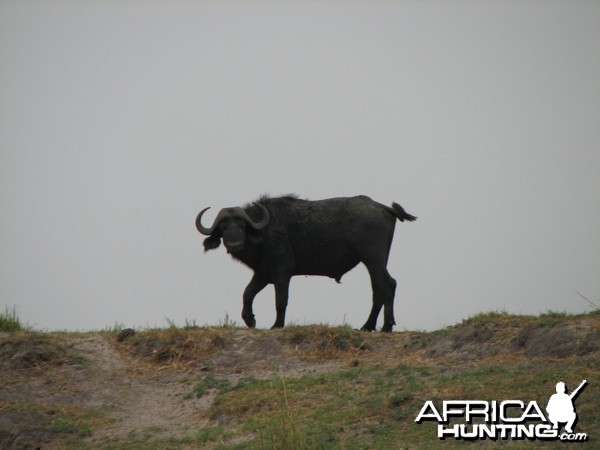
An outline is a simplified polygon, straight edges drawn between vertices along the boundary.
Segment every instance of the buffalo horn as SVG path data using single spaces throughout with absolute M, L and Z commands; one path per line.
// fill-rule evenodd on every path
M 195 222 L 197 228 L 199 232 L 205 235 L 211 235 L 216 228 L 223 219 L 225 217 L 230 213 L 223 208 L 218 214 L 213 224 L 210 228 L 207 228 L 202 225 L 201 221 L 203 214 L 211 207 L 207 207 L 202 210 L 198 215 Z
M 259 203 L 253 203 L 257 206 L 262 210 L 263 218 L 258 222 L 253 221 L 248 215 L 244 209 L 240 208 L 237 209 L 236 214 L 237 215 L 245 220 L 256 230 L 260 230 L 269 224 L 270 220 L 270 216 L 268 211 L 266 207 Z

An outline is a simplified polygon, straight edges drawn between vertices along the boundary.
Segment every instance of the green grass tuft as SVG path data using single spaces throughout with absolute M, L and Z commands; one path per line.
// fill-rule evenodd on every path
M 16 309 L 14 306 L 11 310 L 8 306 L 5 306 L 4 312 L 0 312 L 0 331 L 11 332 L 18 331 L 22 331 L 24 328 L 19 319 L 16 313 Z

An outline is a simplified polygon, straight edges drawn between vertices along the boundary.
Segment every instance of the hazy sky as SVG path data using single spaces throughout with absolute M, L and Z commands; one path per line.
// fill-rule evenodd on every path
M 212 205 L 209 222 L 221 207 L 240 205 L 265 193 L 276 195 L 292 192 L 311 199 L 364 194 L 386 204 L 396 201 L 420 219 L 413 223 L 397 223 L 388 270 L 398 281 L 395 307 L 398 329 L 435 329 L 489 309 L 534 315 L 549 310 L 583 312 L 591 309 L 574 291 L 600 304 L 600 2 L 594 1 L 141 1 L 1 1 L 0 13 L 0 307 L 15 307 L 22 320 L 40 329 L 97 329 L 119 323 L 129 326 L 166 326 L 165 317 L 178 323 L 218 324 L 227 314 L 240 325 L 241 295 L 252 271 L 227 256 L 223 248 L 205 254 L 193 220 L 200 209 Z M 340 286 L 328 278 L 293 278 L 287 322 L 363 325 L 371 306 L 371 286 L 362 264 L 344 277 Z M 268 286 L 254 301 L 258 327 L 271 327 L 275 317 L 273 288 Z

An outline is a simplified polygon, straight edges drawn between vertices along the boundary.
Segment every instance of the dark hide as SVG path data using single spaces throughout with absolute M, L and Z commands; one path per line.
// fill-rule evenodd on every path
M 254 327 L 256 323 L 252 307 L 254 298 L 267 284 L 275 284 L 277 318 L 273 328 L 284 327 L 290 278 L 296 275 L 318 275 L 330 277 L 339 282 L 343 275 L 362 262 L 369 272 L 373 291 L 373 303 L 370 315 L 361 329 L 371 331 L 375 329 L 379 313 L 384 307 L 384 322 L 382 331 L 391 331 L 395 323 L 393 309 L 396 282 L 386 269 L 396 221 L 412 221 L 417 219 L 394 202 L 391 208 L 380 204 L 365 196 L 310 201 L 289 196 L 276 198 L 263 197 L 253 204 L 246 205 L 243 209 L 247 215 L 246 221 L 235 216 L 224 214 L 219 223 L 215 224 L 211 235 L 204 240 L 205 251 L 217 248 L 222 238 L 229 253 L 255 272 L 244 292 L 242 317 L 249 327 Z M 258 231 L 248 224 L 248 218 L 255 222 L 263 221 L 265 213 L 257 203 L 266 208 L 270 216 L 268 225 Z M 197 223 L 201 221 L 200 213 Z

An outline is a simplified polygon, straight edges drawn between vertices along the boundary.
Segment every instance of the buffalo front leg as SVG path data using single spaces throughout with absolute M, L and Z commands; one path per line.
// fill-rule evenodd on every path
M 376 328 L 377 319 L 381 310 L 383 306 L 383 302 L 379 298 L 374 295 L 373 298 L 373 303 L 371 311 L 369 316 L 367 320 L 360 330 L 366 331 L 373 332 Z
M 260 278 L 254 275 L 249 283 L 245 289 L 243 295 L 243 304 L 242 317 L 244 321 L 248 327 L 253 328 L 256 326 L 256 322 L 255 317 L 253 313 L 253 302 L 255 297 L 268 283 L 264 281 Z
M 272 329 L 279 328 L 283 328 L 285 324 L 285 315 L 288 302 L 290 278 L 285 279 L 275 283 L 275 290 L 276 312 L 276 320 L 272 328 Z

